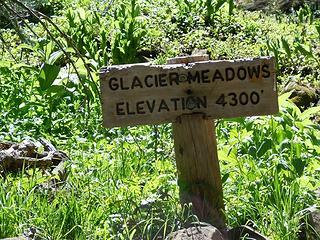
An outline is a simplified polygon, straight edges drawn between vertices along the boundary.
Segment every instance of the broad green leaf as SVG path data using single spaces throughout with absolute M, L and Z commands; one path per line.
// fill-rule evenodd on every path
M 265 139 L 262 143 L 257 151 L 257 156 L 260 157 L 264 155 L 270 148 L 271 150 L 272 143 L 271 139 Z
M 81 59 L 77 59 L 79 60 L 75 63 L 75 67 L 76 65 L 77 70 L 81 77 L 86 77 L 87 75 L 87 70 L 85 65 Z
M 82 20 L 86 19 L 86 13 L 85 9 L 81 8 L 79 8 L 77 9 L 79 18 Z
M 301 176 L 298 180 L 300 186 L 306 187 L 310 189 L 313 189 L 313 185 L 310 180 L 311 179 L 312 181 L 312 178 L 308 176 Z
M 308 109 L 301 113 L 300 118 L 302 120 L 309 119 L 312 115 L 319 114 L 320 114 L 320 106 L 315 106 L 317 107 L 312 107 Z
M 53 94 L 61 96 L 65 94 L 66 92 L 67 94 L 67 91 L 64 86 L 60 85 L 52 85 L 47 89 L 46 93 L 49 94 Z
M 300 158 L 301 156 L 301 150 L 302 146 L 301 143 L 294 143 L 293 146 L 293 148 L 295 156 L 296 157 Z
M 45 63 L 42 66 L 40 73 L 39 78 L 40 89 L 43 91 L 47 90 L 52 84 L 57 77 L 60 71 L 60 67 L 56 66 L 57 65 L 52 65 Z
M 27 49 L 33 51 L 34 51 L 34 47 L 31 46 L 27 44 L 23 43 L 23 44 L 18 45 L 16 49 L 18 50 L 23 49 Z
M 76 52 L 73 48 L 69 47 L 67 49 L 66 47 L 66 52 L 71 53 L 75 53 Z
M 285 51 L 289 58 L 291 58 L 291 52 L 290 47 L 287 40 L 283 37 L 281 37 L 281 39 L 282 45 Z
M 62 50 L 61 49 L 59 50 L 54 52 L 50 55 L 48 60 L 47 63 L 53 65 L 54 65 L 59 58 L 64 54 Z
M 314 58 L 314 56 L 312 52 L 310 46 L 309 49 L 311 50 L 307 50 L 307 46 L 304 45 L 299 43 L 296 47 L 296 49 L 300 52 L 305 56 L 312 58 Z
M 221 180 L 222 183 L 225 183 L 228 179 L 230 175 L 230 173 L 228 172 L 224 174 Z
M 279 104 L 281 107 L 284 103 L 285 102 L 288 100 L 293 91 L 289 91 L 291 92 L 287 92 L 283 94 L 280 96 L 279 95 L 278 102 L 279 100 Z
M 53 50 L 54 50 L 55 44 L 53 41 L 50 41 L 45 47 L 45 57 L 46 61 L 48 60 Z
M 298 158 L 294 157 L 291 162 L 294 168 L 294 169 L 299 177 L 301 177 L 304 171 L 306 164 L 307 163 L 300 158 Z
M 235 154 L 236 149 L 233 149 L 229 147 L 224 147 L 223 149 L 218 151 L 218 158 L 221 160 L 227 160 L 231 162 L 236 162 L 237 157 L 236 156 L 236 152 Z

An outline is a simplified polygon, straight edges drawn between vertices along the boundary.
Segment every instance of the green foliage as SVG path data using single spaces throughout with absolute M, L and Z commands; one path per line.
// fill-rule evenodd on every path
M 51 15 L 55 13 L 59 10 L 61 10 L 64 6 L 64 4 L 67 4 L 67 1 L 49 0 L 23 0 L 22 2 L 27 5 L 47 15 Z
M 137 61 L 137 53 L 140 47 L 140 44 L 145 34 L 143 19 L 140 12 L 140 7 L 136 0 L 128 0 L 126 1 L 122 1 L 119 6 L 115 11 L 114 16 L 114 27 L 113 40 L 111 43 L 111 49 L 113 64 L 118 64 L 133 63 Z
M 313 190 L 319 188 L 319 155 L 320 151 L 319 144 L 319 126 L 314 124 L 311 120 L 313 114 L 317 114 L 320 108 L 316 107 L 302 113 L 293 103 L 288 100 L 290 93 L 280 97 L 281 109 L 281 115 L 274 117 L 236 119 L 232 121 L 224 120 L 219 125 L 218 132 L 222 133 L 219 139 L 220 144 L 219 158 L 222 162 L 222 171 L 224 175 L 224 187 L 227 191 L 226 199 L 228 203 L 227 210 L 230 225 L 237 225 L 246 224 L 250 222 L 260 229 L 264 229 L 266 235 L 270 235 L 275 239 L 295 239 L 301 230 L 298 225 L 302 220 L 307 209 L 315 199 Z
M 12 23 L 0 32 L 0 140 L 20 141 L 26 138 L 44 136 L 50 139 L 69 154 L 71 159 L 66 165 L 70 176 L 61 188 L 46 188 L 49 177 L 31 169 L 25 170 L 28 174 L 12 174 L 0 179 L 0 238 L 17 236 L 32 231 L 41 239 L 162 239 L 171 232 L 198 220 L 192 215 L 190 206 L 180 207 L 173 150 L 171 125 L 103 129 L 98 85 L 98 71 L 102 65 L 130 63 L 147 60 L 165 64 L 167 58 L 189 53 L 198 49 L 207 49 L 212 59 L 254 57 L 260 55 L 275 55 L 280 92 L 291 79 L 319 86 L 319 58 L 320 24 L 313 9 L 306 6 L 290 15 L 279 14 L 275 16 L 258 12 L 252 13 L 236 9 L 233 1 L 181 0 L 171 1 L 159 0 L 155 1 L 119 0 L 110 4 L 106 2 L 74 1 L 70 7 L 67 1 L 42 1 L 43 4 L 65 3 L 54 11 L 55 16 L 49 18 L 13 0 L 0 2 L 2 9 L 6 16 L 17 13 L 17 6 L 33 18 L 5 18 Z M 228 223 L 231 227 L 247 223 L 273 239 L 297 239 L 303 230 L 301 226 L 309 209 L 320 204 L 314 193 L 320 186 L 320 131 L 318 122 L 319 106 L 314 106 L 302 111 L 289 100 L 290 92 L 278 98 L 282 110 L 277 116 L 243 118 L 220 120 L 217 125 L 218 146 Z M 307 227 L 309 231 L 303 233 L 311 239 L 312 229 Z
M 222 12 L 224 8 L 224 5 L 228 4 L 228 10 L 227 14 L 232 17 L 233 11 L 235 6 L 233 0 L 198 0 L 194 1 L 186 0 L 176 0 L 176 2 L 178 9 L 177 13 L 173 17 L 174 23 L 177 22 L 178 28 L 182 30 L 183 33 L 187 33 L 197 26 L 199 26 L 203 23 L 206 26 L 211 26 L 215 27 L 217 23 L 222 20 Z
M 270 55 L 271 54 L 275 57 L 276 61 L 277 70 L 279 75 L 292 74 L 299 74 L 305 77 L 304 75 L 309 75 L 310 73 L 305 74 L 302 70 L 304 65 L 313 65 L 315 69 L 320 66 L 319 55 L 319 50 L 315 42 L 316 41 L 315 36 L 305 33 L 312 31 L 303 26 L 297 34 L 293 38 L 289 39 L 284 36 L 272 40 L 268 39 L 266 43 L 267 49 L 266 51 L 262 50 L 262 54 Z M 313 79 L 317 79 L 317 70 L 315 70 L 310 72 L 316 77 Z M 313 28 L 317 28 L 316 24 Z
M 221 10 L 221 9 L 225 3 L 229 2 L 231 1 L 223 0 L 213 0 L 215 1 L 209 0 L 205 0 L 204 6 L 205 8 L 205 23 L 208 25 L 214 23 L 214 22 L 217 17 L 219 10 Z M 232 15 L 232 11 L 229 10 L 229 14 L 231 13 Z M 232 4 L 229 6 L 233 6 Z M 232 7 L 229 8 L 232 9 Z
M 70 8 L 67 11 L 66 16 L 68 21 L 68 25 L 66 33 L 72 40 L 78 50 L 82 55 L 87 57 L 87 58 L 95 61 L 99 67 L 108 64 L 110 56 L 110 49 L 109 28 L 111 24 L 107 20 L 102 18 L 97 12 L 87 11 L 81 7 L 75 10 Z
M 300 24 L 304 24 L 306 23 L 313 24 L 314 18 L 314 10 L 308 5 L 304 5 L 304 6 L 300 8 L 297 12 L 298 19 Z

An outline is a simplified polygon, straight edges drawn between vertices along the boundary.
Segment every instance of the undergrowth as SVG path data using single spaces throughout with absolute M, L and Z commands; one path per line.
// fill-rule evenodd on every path
M 297 83 L 319 94 L 319 58 L 320 24 L 316 9 L 305 6 L 289 14 L 279 13 L 249 12 L 236 8 L 231 1 L 151 1 L 123 0 L 95 2 L 89 1 L 46 1 L 41 4 L 15 1 L 0 1 L 1 9 L 0 17 L 7 20 L 0 23 L 0 141 L 20 141 L 27 138 L 45 137 L 67 153 L 71 160 L 65 164 L 69 174 L 66 182 L 58 188 L 48 186 L 49 177 L 31 169 L 24 172 L 8 175 L 0 180 L 0 238 L 34 234 L 40 239 L 162 239 L 170 233 L 199 220 L 191 212 L 191 206 L 180 206 L 171 125 L 148 126 L 106 129 L 102 128 L 102 119 L 98 78 L 99 69 L 104 65 L 150 61 L 156 63 L 165 63 L 167 58 L 190 54 L 201 49 L 206 49 L 212 59 L 228 59 L 274 55 L 277 61 L 277 75 L 281 112 L 274 116 L 255 117 L 217 120 L 218 149 L 223 183 L 227 222 L 230 227 L 246 224 L 251 226 L 272 239 L 311 239 L 318 237 L 307 220 L 309 211 L 320 206 L 320 201 L 315 192 L 320 186 L 320 131 L 318 115 L 320 110 L 312 100 L 299 108 L 290 99 Z M 46 12 L 51 5 L 56 6 Z

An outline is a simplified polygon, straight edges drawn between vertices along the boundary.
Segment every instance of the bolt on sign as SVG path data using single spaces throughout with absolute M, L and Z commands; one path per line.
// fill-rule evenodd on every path
M 184 64 L 157 65 L 147 64 L 118 65 L 103 68 L 100 73 L 104 123 L 104 127 L 112 127 L 149 124 L 158 124 L 176 121 L 177 117 L 185 114 L 202 113 L 207 117 L 211 119 L 273 114 L 278 112 L 278 105 L 276 87 L 274 58 L 268 57 L 260 57 L 260 58 L 240 60 L 207 61 Z

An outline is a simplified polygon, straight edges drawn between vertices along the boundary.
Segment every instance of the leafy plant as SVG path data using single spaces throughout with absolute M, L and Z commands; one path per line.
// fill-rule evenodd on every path
M 110 33 L 107 26 L 112 24 L 108 20 L 100 15 L 96 12 L 87 12 L 84 8 L 79 8 L 75 10 L 70 7 L 67 11 L 66 16 L 68 21 L 68 25 L 66 34 L 70 37 L 78 50 L 82 55 L 89 59 L 93 60 L 98 64 L 94 68 L 94 70 L 98 71 L 98 68 L 108 64 L 110 59 L 110 41 L 109 37 Z M 73 45 L 69 43 L 70 47 Z
M 297 239 L 297 235 L 301 231 L 300 222 L 304 217 L 303 213 L 316 198 L 311 192 L 319 186 L 319 174 L 317 174 L 320 160 L 317 156 L 320 150 L 318 138 L 319 134 L 318 126 L 314 125 L 310 118 L 320 110 L 318 106 L 302 113 L 289 99 L 290 92 L 281 96 L 279 100 L 281 107 L 281 115 L 274 117 L 262 117 L 251 119 L 245 119 L 223 120 L 219 125 L 218 132 L 222 133 L 219 138 L 220 145 L 219 158 L 222 162 L 224 177 L 227 200 L 233 206 L 227 206 L 230 224 L 235 225 L 250 223 L 269 235 L 277 239 Z M 231 186 L 236 183 L 236 188 Z
M 135 1 L 124 0 L 95 2 L 89 1 L 73 1 L 71 6 L 67 4 L 63 5 L 63 10 L 50 17 L 36 11 L 27 4 L 13 0 L 0 2 L 2 12 L 10 23 L 0 30 L 0 140 L 20 141 L 26 138 L 43 136 L 51 140 L 71 157 L 66 166 L 69 174 L 64 184 L 58 187 L 50 187 L 50 177 L 32 169 L 0 178 L 0 238 L 20 236 L 24 233 L 42 239 L 163 239 L 171 232 L 188 226 L 198 218 L 191 213 L 192 205 L 180 206 L 175 166 L 171 125 L 149 126 L 105 129 L 101 126 L 102 118 L 100 105 L 97 73 L 102 65 L 141 61 L 140 55 L 153 57 L 156 63 L 165 63 L 167 58 L 189 53 L 196 49 L 208 49 L 211 59 L 257 57 L 261 47 L 262 55 L 277 55 L 279 92 L 283 90 L 285 83 L 292 81 L 320 84 L 318 67 L 320 30 L 318 19 L 314 18 L 311 24 L 307 12 L 301 13 L 303 24 L 299 22 L 297 15 L 290 15 L 279 12 L 276 16 L 262 12 L 248 12 L 241 9 L 234 10 L 233 1 L 180 0 L 176 1 L 157 0 Z M 221 165 L 227 221 L 230 227 L 247 224 L 273 239 L 298 239 L 298 234 L 312 237 L 312 227 L 306 227 L 309 210 L 320 205 L 314 190 L 319 188 L 320 151 L 318 115 L 320 106 L 313 106 L 303 111 L 291 102 L 290 92 L 279 97 L 281 112 L 275 116 L 254 117 L 218 120 L 217 124 L 218 152 Z M 205 24 L 206 15 L 210 21 Z
M 143 27 L 143 19 L 141 15 L 139 4 L 134 0 L 128 0 L 120 3 L 114 14 L 113 32 L 113 36 L 111 44 L 111 51 L 113 64 L 133 63 L 137 61 L 137 54 L 140 47 L 140 44 L 146 32 L 146 31 Z
M 314 18 L 314 12 L 310 6 L 306 4 L 302 7 L 301 6 L 297 12 L 297 16 L 300 24 L 304 24 L 306 23 L 313 24 Z
M 227 2 L 229 6 L 228 9 L 228 14 L 230 17 L 233 13 L 234 5 L 234 1 L 232 0 L 205 0 L 204 6 L 205 12 L 205 17 L 204 17 L 206 25 L 213 25 L 214 27 L 214 24 L 218 16 L 219 11 L 222 10 L 222 9 Z
M 199 1 L 180 0 L 176 0 L 177 8 L 172 17 L 171 22 L 177 25 L 177 26 L 178 27 L 173 30 L 176 31 L 180 30 L 182 34 L 185 34 L 191 31 L 195 26 L 200 25 L 200 21 L 199 10 L 201 7 Z

